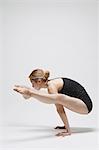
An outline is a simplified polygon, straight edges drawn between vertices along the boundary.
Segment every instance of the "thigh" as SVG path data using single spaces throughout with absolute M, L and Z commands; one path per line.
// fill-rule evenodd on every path
M 77 98 L 62 94 L 60 94 L 58 101 L 58 103 L 71 110 L 72 111 L 83 114 L 87 114 L 88 113 L 88 109 L 86 105 L 81 99 Z

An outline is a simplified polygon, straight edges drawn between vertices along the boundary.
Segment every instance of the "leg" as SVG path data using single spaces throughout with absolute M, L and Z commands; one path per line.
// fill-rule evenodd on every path
M 33 97 L 42 102 L 50 104 L 60 104 L 69 109 L 75 112 L 83 114 L 87 114 L 88 112 L 88 111 L 87 107 L 83 101 L 77 98 L 72 97 L 62 94 L 57 93 L 55 94 L 48 94 L 42 93 L 37 91 L 22 87 L 23 86 L 17 86 L 13 89 L 16 91 L 22 94 L 25 94 L 31 96 L 29 97 Z
M 77 113 L 84 114 L 88 114 L 88 110 L 86 104 L 81 100 L 77 98 L 72 97 L 62 94 L 47 94 L 37 93 L 33 93 L 33 97 L 37 99 L 42 102 L 52 104 L 60 104 L 69 109 L 72 111 L 76 112 Z
M 49 94 L 45 93 L 47 94 L 40 92 L 42 91 L 38 91 L 34 89 L 27 88 L 23 86 L 18 85 L 14 85 L 16 86 L 12 89 L 15 91 L 23 95 L 24 96 L 25 95 L 31 97 L 33 97 L 42 102 L 50 104 L 56 104 L 58 99 L 58 95 L 60 94 L 56 93 L 58 94 Z
M 63 106 L 59 104 L 55 104 L 56 108 L 57 111 L 64 125 L 65 126 L 60 126 L 62 127 L 58 126 L 54 129 L 66 129 L 69 125 L 68 121 L 67 116 L 66 114 Z
M 67 116 L 67 114 L 66 114 L 63 106 L 59 104 L 55 104 L 56 106 L 57 111 L 61 119 L 64 124 L 64 126 L 63 127 L 59 127 L 59 126 L 54 129 L 66 129 L 65 133 L 66 132 L 70 134 L 71 134 L 70 128 Z
M 72 97 L 62 94 L 59 95 L 58 103 L 63 105 L 65 107 L 72 111 L 73 111 L 77 113 L 84 114 L 88 114 L 88 110 L 86 104 L 81 100 L 77 98 Z

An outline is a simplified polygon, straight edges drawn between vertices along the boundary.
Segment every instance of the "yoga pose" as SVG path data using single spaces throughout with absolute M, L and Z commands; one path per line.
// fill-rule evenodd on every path
M 50 72 L 49 71 L 45 71 L 41 69 L 36 69 L 32 71 L 32 72 L 29 76 L 29 78 L 33 88 L 29 88 L 18 85 L 15 85 L 14 90 L 18 92 L 23 95 L 24 98 L 29 99 L 27 98 L 33 97 L 42 102 L 50 104 L 55 104 L 57 112 L 62 120 L 64 125 L 63 127 L 58 126 L 54 129 L 63 129 L 65 130 L 61 132 L 56 135 L 58 136 L 64 136 L 72 134 L 70 129 L 69 124 L 66 113 L 64 109 L 65 108 L 66 108 L 77 113 L 84 114 L 88 114 L 92 109 L 92 102 L 88 94 L 82 85 L 75 81 L 67 78 L 60 78 L 48 79 L 50 74 Z M 48 92 L 49 93 L 38 91 L 42 88 L 47 88 Z

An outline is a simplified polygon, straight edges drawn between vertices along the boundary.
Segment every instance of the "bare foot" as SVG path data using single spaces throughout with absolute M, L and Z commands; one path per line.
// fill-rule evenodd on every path
M 15 85 L 16 86 L 12 89 L 15 91 L 23 95 L 26 95 L 31 97 L 32 90 L 29 88 L 27 88 L 23 86 Z

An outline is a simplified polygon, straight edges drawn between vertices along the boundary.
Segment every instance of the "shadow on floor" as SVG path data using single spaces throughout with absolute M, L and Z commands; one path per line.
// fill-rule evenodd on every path
M 82 127 L 73 127 L 71 128 L 72 134 L 75 133 L 82 133 L 95 132 L 97 130 L 94 128 Z
M 33 126 L 35 125 L 19 125 L 15 124 L 17 125 L 12 125 L 6 126 L 9 128 L 10 126 L 10 131 L 12 127 L 13 129 L 13 136 L 10 138 L 3 141 L 8 143 L 15 142 L 32 142 L 36 140 L 42 140 L 52 138 L 56 138 L 56 136 L 55 135 L 60 132 L 65 130 L 63 129 L 53 129 L 55 128 L 51 126 L 37 125 Z M 95 132 L 96 130 L 95 128 L 81 127 L 71 127 L 72 134 L 85 133 L 91 132 Z M 17 132 L 17 139 L 14 133 L 14 131 Z
M 19 126 L 20 128 L 18 129 L 22 132 L 38 132 L 36 133 L 41 132 L 52 132 L 52 133 L 56 131 L 60 132 L 58 131 L 64 131 L 64 129 L 54 129 L 55 127 L 43 125 L 25 125 L 13 124 L 11 125 L 7 125 L 10 127 L 17 127 L 17 130 Z M 71 127 L 72 134 L 75 133 L 83 133 L 94 132 L 98 130 L 96 128 L 82 127 Z
M 63 129 L 54 129 L 54 127 L 48 126 L 43 126 L 39 125 L 41 126 L 36 125 L 38 126 L 34 126 L 26 128 L 22 128 L 20 129 L 22 133 L 23 132 L 34 132 L 39 133 L 43 132 L 46 133 L 44 132 L 48 133 L 46 132 L 51 133 L 55 133 L 60 132 L 65 130 Z M 77 133 L 78 134 L 79 133 L 83 133 L 94 132 L 97 130 L 95 128 L 81 127 L 71 127 L 71 130 L 72 134 Z

